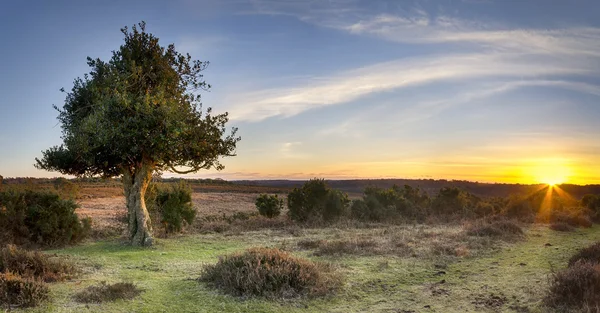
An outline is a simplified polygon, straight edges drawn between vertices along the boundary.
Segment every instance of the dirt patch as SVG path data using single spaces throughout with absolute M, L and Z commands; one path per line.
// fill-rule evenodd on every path
M 491 294 L 483 295 L 485 294 L 476 295 L 474 300 L 472 302 L 475 306 L 480 307 L 484 307 L 490 309 L 499 310 L 509 301 L 503 294 L 499 294 L 489 293 Z
M 93 197 L 81 199 L 78 202 L 80 206 L 76 211 L 79 216 L 92 218 L 94 231 L 99 232 L 113 234 L 119 234 L 125 230 L 126 212 L 125 198 L 122 196 L 114 196 L 110 197 Z M 231 216 L 239 212 L 248 213 L 252 213 L 256 212 L 254 201 L 259 194 L 247 193 L 231 193 L 213 192 L 211 193 L 192 193 L 192 199 L 193 205 L 197 212 L 197 218 L 201 219 L 210 216 Z

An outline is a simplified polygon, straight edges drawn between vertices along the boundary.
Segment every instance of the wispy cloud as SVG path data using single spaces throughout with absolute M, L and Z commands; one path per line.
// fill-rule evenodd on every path
M 256 121 L 275 116 L 289 117 L 307 110 L 349 102 L 369 94 L 443 81 L 454 81 L 486 77 L 490 78 L 537 79 L 530 85 L 541 84 L 540 78 L 568 75 L 597 75 L 600 64 L 591 65 L 579 59 L 566 58 L 559 56 L 534 57 L 524 54 L 481 53 L 449 56 L 434 56 L 405 59 L 383 63 L 344 72 L 328 77 L 319 77 L 307 82 L 306 86 L 263 90 L 241 95 L 233 102 L 244 103 L 230 109 L 232 119 Z M 548 81 L 543 84 L 551 84 L 567 86 L 566 82 L 554 82 Z M 579 89 L 593 89 L 593 86 L 578 86 Z M 528 84 L 522 81 L 523 86 Z

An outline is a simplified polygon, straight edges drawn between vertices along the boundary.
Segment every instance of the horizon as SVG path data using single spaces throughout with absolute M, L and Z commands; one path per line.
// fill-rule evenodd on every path
M 315 177 L 331 180 L 380 179 L 427 179 L 498 184 L 553 184 L 600 185 L 600 129 L 597 125 L 600 114 L 600 34 L 600 3 L 590 0 L 514 3 L 489 0 L 435 1 L 278 1 L 260 0 L 192 1 L 180 0 L 166 4 L 158 1 L 107 2 L 102 4 L 34 1 L 7 4 L 0 16 L 0 36 L 6 48 L 0 58 L 2 93 L 0 121 L 0 172 L 1 176 L 52 178 L 64 175 L 35 169 L 33 163 L 43 150 L 61 143 L 61 131 L 52 104 L 62 107 L 65 95 L 59 89 L 70 90 L 74 79 L 87 73 L 86 57 L 106 59 L 123 43 L 119 28 L 144 21 L 163 46 L 173 43 L 178 51 L 191 54 L 192 58 L 212 62 L 203 75 L 212 91 L 201 93 L 205 107 L 231 114 L 228 127 L 237 126 L 241 137 L 235 157 L 223 159 L 224 171 L 209 170 L 181 177 L 233 180 L 306 180 Z M 180 177 L 166 171 L 163 177 Z

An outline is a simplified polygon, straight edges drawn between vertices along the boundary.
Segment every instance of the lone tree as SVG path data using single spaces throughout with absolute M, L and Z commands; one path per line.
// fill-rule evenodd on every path
M 120 30 L 125 35 L 124 42 L 108 62 L 88 57 L 87 62 L 91 69 L 90 73 L 75 79 L 73 89 L 67 93 L 63 109 L 53 106 L 59 113 L 58 118 L 61 124 L 63 144 L 44 151 L 41 159 L 36 158 L 36 168 L 78 176 L 122 177 L 128 212 L 128 227 L 131 244 L 147 246 L 152 244 L 151 222 L 144 200 L 144 196 L 153 173 L 163 171 L 185 174 L 211 168 L 220 170 L 224 167 L 219 161 L 219 157 L 235 155 L 236 143 L 241 139 L 235 135 L 238 128 L 232 128 L 230 133 L 226 134 L 227 113 L 213 115 L 210 108 L 203 111 L 198 91 L 210 89 L 210 85 L 203 80 L 202 72 L 209 63 L 190 59 L 190 55 L 177 52 L 173 44 L 165 48 L 159 45 L 158 38 L 145 31 L 145 23 L 141 22 L 130 30 L 126 26 Z

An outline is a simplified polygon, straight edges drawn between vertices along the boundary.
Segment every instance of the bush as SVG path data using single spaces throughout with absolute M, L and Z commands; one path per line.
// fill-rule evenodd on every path
M 283 207 L 283 199 L 279 199 L 277 195 L 260 194 L 255 201 L 255 205 L 260 215 L 264 216 L 268 218 L 278 217 Z
M 556 231 L 566 232 L 570 232 L 575 230 L 576 229 L 572 226 L 566 223 L 562 222 L 555 222 L 550 225 L 549 228 Z
M 600 242 L 598 242 L 581 250 L 576 254 L 570 258 L 568 265 L 572 266 L 578 262 L 600 263 Z
M 312 179 L 304 184 L 301 188 L 296 188 L 288 194 L 288 212 L 289 216 L 292 220 L 300 222 L 315 221 L 323 221 L 330 222 L 344 215 L 349 201 L 346 194 L 329 188 L 323 179 Z
M 133 284 L 128 282 L 124 282 L 112 284 L 106 284 L 104 281 L 98 286 L 90 286 L 75 295 L 74 298 L 77 302 L 84 303 L 100 303 L 108 301 L 114 301 L 120 299 L 132 299 L 139 295 L 142 291 Z
M 589 262 L 575 262 L 572 266 L 553 275 L 551 280 L 549 292 L 544 301 L 548 306 L 556 308 L 560 311 L 569 308 L 578 308 L 582 311 L 586 311 L 585 308 L 596 308 L 600 307 L 600 265 Z
M 337 290 L 341 285 L 341 279 L 330 266 L 295 257 L 278 249 L 254 248 L 244 252 L 220 258 L 217 264 L 206 266 L 199 280 L 207 282 L 228 293 L 238 296 L 257 296 L 271 298 L 286 298 L 302 296 L 322 296 Z
M 498 237 L 511 238 L 525 235 L 522 229 L 516 222 L 505 220 L 498 220 L 490 222 L 482 221 L 474 223 L 467 227 L 466 231 L 468 236 L 491 237 Z
M 0 250 L 0 272 L 10 272 L 27 277 L 31 277 L 42 280 L 46 282 L 51 282 L 65 279 L 75 273 L 75 267 L 71 264 L 62 259 L 56 258 L 52 258 L 46 254 L 20 249 L 13 245 L 8 245 Z
M 580 208 L 574 208 L 569 210 L 564 209 L 562 210 L 554 210 L 550 213 L 549 218 L 549 223 L 565 223 L 571 226 L 578 227 L 583 227 L 590 228 L 593 224 L 590 217 L 591 212 L 584 210 Z
M 6 273 L 0 273 L 0 304 L 7 309 L 15 307 L 32 307 L 37 305 L 48 298 L 49 290 L 47 286 L 43 282 L 30 278 L 25 278 L 13 273 L 8 272 Z
M 196 210 L 193 208 L 191 195 L 192 191 L 190 187 L 181 180 L 179 183 L 168 187 L 155 184 L 151 184 L 148 188 L 145 198 L 146 203 L 149 210 L 158 213 L 158 218 L 166 233 L 178 232 L 182 230 L 184 223 L 191 224 L 196 216 Z
M 57 193 L 44 191 L 22 190 L 9 190 L 0 193 L 0 236 L 3 242 L 22 245 L 31 244 L 46 246 L 60 246 L 77 242 L 89 234 L 92 220 L 86 220 L 83 224 L 75 213 L 77 206 L 73 200 L 62 200 Z
M 418 188 L 413 188 L 407 185 L 402 188 L 394 184 L 390 189 L 384 189 L 376 187 L 369 187 L 365 188 L 363 199 L 354 201 L 351 207 L 351 214 L 354 219 L 380 222 L 394 220 L 402 217 L 412 219 L 423 220 L 426 215 L 430 200 L 426 193 Z

